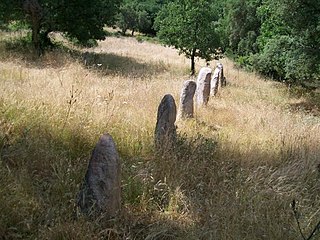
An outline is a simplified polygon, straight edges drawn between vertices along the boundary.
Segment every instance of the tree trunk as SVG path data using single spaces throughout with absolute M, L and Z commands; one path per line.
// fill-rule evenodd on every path
M 123 27 L 121 30 L 122 32 L 120 33 L 124 36 L 125 36 L 127 29 L 127 27 Z
M 43 15 L 43 10 L 39 3 L 38 4 L 38 0 L 24 0 L 23 3 L 23 9 L 26 14 L 29 15 L 31 24 L 32 26 L 32 42 L 34 46 L 35 50 L 35 52 L 39 57 L 41 54 L 41 48 L 40 33 L 41 23 Z
M 190 75 L 193 76 L 194 76 L 195 72 L 195 57 L 196 49 L 193 49 L 191 55 L 191 71 Z
M 32 41 L 34 48 L 34 50 L 37 56 L 40 56 L 42 52 L 41 48 L 40 33 L 40 24 L 37 22 L 32 22 Z
M 133 27 L 131 34 L 131 36 L 134 36 L 135 29 Z

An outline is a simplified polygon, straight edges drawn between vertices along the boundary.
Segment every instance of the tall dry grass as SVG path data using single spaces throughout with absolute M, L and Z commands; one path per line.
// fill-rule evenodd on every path
M 57 50 L 46 54 L 41 60 L 34 61 L 1 45 L 0 78 L 0 194 L 0 238 L 5 239 L 231 239 L 302 239 L 290 205 L 294 198 L 297 202 L 302 230 L 306 236 L 319 220 L 319 189 L 320 117 L 296 106 L 312 105 L 308 94 L 297 94 L 296 90 L 238 69 L 227 59 L 222 59 L 228 84 L 217 97 L 211 98 L 206 108 L 196 110 L 195 118 L 188 121 L 177 121 L 179 135 L 175 148 L 160 156 L 153 150 L 153 132 L 155 127 L 157 108 L 164 94 L 172 93 L 178 105 L 180 92 L 183 82 L 188 79 L 189 61 L 177 54 L 176 50 L 147 42 L 139 42 L 132 38 L 121 38 L 109 37 L 93 49 L 78 50 L 76 55 Z M 76 196 L 85 173 L 90 153 L 100 135 L 108 131 L 115 139 L 122 161 L 123 210 L 119 218 L 109 222 L 103 218 L 94 220 L 77 215 L 75 205 Z M 87 66 L 80 56 L 84 51 L 88 51 Z M 196 66 L 198 70 L 206 63 L 198 59 Z

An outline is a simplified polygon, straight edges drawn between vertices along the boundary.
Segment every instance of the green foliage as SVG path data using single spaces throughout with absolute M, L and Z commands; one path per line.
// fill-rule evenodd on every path
M 117 17 L 117 26 L 121 29 L 123 36 L 127 30 L 132 30 L 131 34 L 133 35 L 134 31 L 138 30 L 139 32 L 150 35 L 155 35 L 155 31 L 153 28 L 154 21 L 157 14 L 161 8 L 164 3 L 163 1 L 151 0 L 138 1 L 136 0 L 125 0 L 120 7 L 120 11 Z
M 45 5 L 47 11 L 54 12 L 54 15 L 49 15 L 45 22 L 47 29 L 55 31 L 61 31 L 66 33 L 68 37 L 73 38 L 77 38 L 79 42 L 85 44 L 91 39 L 104 39 L 105 35 L 103 28 L 106 24 L 110 24 L 114 21 L 113 17 L 117 10 L 118 5 L 120 1 L 118 0 L 108 1 L 96 0 L 94 1 L 81 1 L 65 3 L 64 1 L 55 1 L 54 3 L 48 2 Z
M 125 4 L 127 5 L 122 5 L 120 8 L 120 12 L 118 15 L 117 25 L 121 30 L 123 35 L 125 35 L 126 31 L 130 28 L 133 32 L 137 25 L 137 14 L 134 9 L 134 5 L 132 4 Z
M 141 33 L 148 33 L 152 32 L 152 23 L 149 15 L 148 12 L 144 11 L 140 11 L 138 15 L 138 28 Z
M 59 31 L 65 33 L 65 35 L 71 39 L 77 39 L 78 42 L 85 45 L 93 40 L 97 40 L 104 39 L 106 34 L 103 28 L 106 24 L 112 24 L 120 2 L 120 0 L 111 0 L 107 1 L 103 0 L 85 1 L 75 1 L 67 2 L 62 0 L 52 1 L 45 0 L 41 1 L 34 0 L 38 2 L 41 9 L 40 25 L 40 29 L 35 29 L 33 18 L 23 9 L 23 2 L 19 1 L 6 1 L 8 0 L 0 2 L 0 20 L 4 23 L 9 23 L 13 20 L 18 22 L 26 21 L 30 29 L 34 32 L 33 39 L 35 44 L 34 36 L 38 35 L 41 39 L 42 46 L 50 43 L 47 38 L 49 33 L 52 31 Z
M 248 67 L 273 78 L 304 85 L 309 84 L 316 84 L 320 79 L 320 40 L 318 36 L 320 35 L 320 2 L 313 0 L 298 0 L 292 1 L 286 0 L 282 1 L 270 0 L 251 0 L 247 1 L 241 0 L 228 0 L 224 6 L 224 14 L 220 20 L 219 33 L 222 39 L 222 47 L 228 51 L 241 66 Z
M 258 6 L 260 5 L 261 0 L 251 0 L 247 1 L 243 0 L 235 0 L 233 1 L 229 1 L 225 6 L 226 10 L 225 19 L 222 25 L 223 31 L 225 31 L 224 35 L 226 39 L 227 47 L 231 49 L 235 54 L 242 56 L 257 52 L 256 39 L 259 33 L 260 24 L 260 20 L 258 19 L 256 11 Z
M 275 77 L 302 84 L 306 82 L 314 82 L 320 80 L 319 62 L 320 58 L 320 42 L 319 38 L 320 30 L 320 14 L 318 10 L 320 9 L 320 2 L 311 0 L 307 1 L 295 0 L 297 1 L 280 1 L 268 0 L 263 3 L 259 9 L 259 13 L 262 20 L 261 34 L 258 38 L 258 43 L 260 47 L 259 59 L 257 69 L 269 75 L 270 71 Z
M 6 29 L 10 31 L 12 31 L 27 30 L 28 28 L 28 24 L 24 21 L 13 21 L 9 22 L 6 26 Z
M 21 10 L 22 5 L 21 1 L 17 0 L 1 0 L 0 3 L 0 23 L 5 24 L 11 21 L 11 20 L 22 19 L 23 19 L 24 16 Z
M 183 53 L 186 57 L 191 59 L 191 72 L 194 73 L 194 58 L 199 57 L 210 61 L 216 53 L 219 46 L 220 40 L 216 30 L 218 17 L 213 14 L 214 10 L 214 2 L 201 0 L 200 1 L 190 0 L 185 0 L 183 1 L 175 1 L 168 4 L 159 12 L 155 22 L 155 27 L 158 31 L 157 36 L 167 45 L 172 46 L 179 50 L 182 55 Z
M 283 79 L 286 74 L 283 67 L 286 63 L 286 59 L 287 51 L 283 51 L 283 49 L 290 50 L 290 41 L 291 39 L 283 35 L 282 37 L 269 40 L 260 54 L 254 56 L 253 59 L 255 67 L 257 70 L 265 75 L 278 79 Z

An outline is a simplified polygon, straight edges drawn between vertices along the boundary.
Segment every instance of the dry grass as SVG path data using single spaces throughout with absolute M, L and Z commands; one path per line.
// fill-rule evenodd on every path
M 60 50 L 48 53 L 40 61 L 32 62 L 26 57 L 7 50 L 1 45 L 0 52 L 4 54 L 0 62 L 0 177 L 0 239 L 217 239 L 301 239 L 289 204 L 294 198 L 298 201 L 301 225 L 307 235 L 320 218 L 319 207 L 319 190 L 320 120 L 318 116 L 295 106 L 306 104 L 313 107 L 309 94 L 298 94 L 285 86 L 236 69 L 228 59 L 222 60 L 229 85 L 221 91 L 219 96 L 211 99 L 207 108 L 197 109 L 195 120 L 177 121 L 179 137 L 175 149 L 160 156 L 153 151 L 153 133 L 155 125 L 157 108 L 164 94 L 172 93 L 178 105 L 180 92 L 183 82 L 188 79 L 189 61 L 178 55 L 175 50 L 146 42 L 139 42 L 132 38 L 120 38 L 110 37 L 93 49 L 87 49 L 90 59 L 86 67 L 80 58 L 74 58 Z M 93 220 L 75 216 L 75 198 L 84 175 L 91 150 L 99 137 L 103 132 L 109 132 L 115 139 L 123 164 L 123 210 L 120 218 L 113 221 Z M 196 66 L 198 70 L 205 63 L 199 60 Z

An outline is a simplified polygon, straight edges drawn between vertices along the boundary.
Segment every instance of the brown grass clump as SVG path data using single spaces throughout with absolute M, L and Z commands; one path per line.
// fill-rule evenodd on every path
M 165 94 L 172 93 L 178 105 L 180 92 L 183 82 L 188 79 L 189 61 L 178 55 L 176 50 L 146 42 L 139 42 L 133 38 L 121 38 L 109 37 L 94 49 L 78 50 L 69 54 L 62 50 L 50 52 L 36 61 L 0 45 L 0 51 L 6 55 L 0 59 L 0 163 L 0 239 L 227 239 L 302 239 L 289 204 L 296 199 L 302 230 L 307 237 L 320 218 L 319 207 L 319 187 L 320 120 L 316 112 L 316 93 L 306 93 L 237 69 L 229 59 L 222 59 L 228 84 L 217 97 L 211 98 L 206 108 L 196 110 L 195 118 L 187 121 L 178 121 L 178 137 L 174 148 L 160 155 L 153 150 L 153 137 L 158 105 Z M 118 220 L 107 221 L 103 219 L 90 220 L 76 214 L 75 207 L 76 196 L 85 173 L 90 153 L 100 135 L 108 131 L 115 139 L 122 161 L 123 210 Z M 206 63 L 200 60 L 196 63 L 198 70 Z M 88 58 L 85 65 L 82 57 L 86 50 Z

